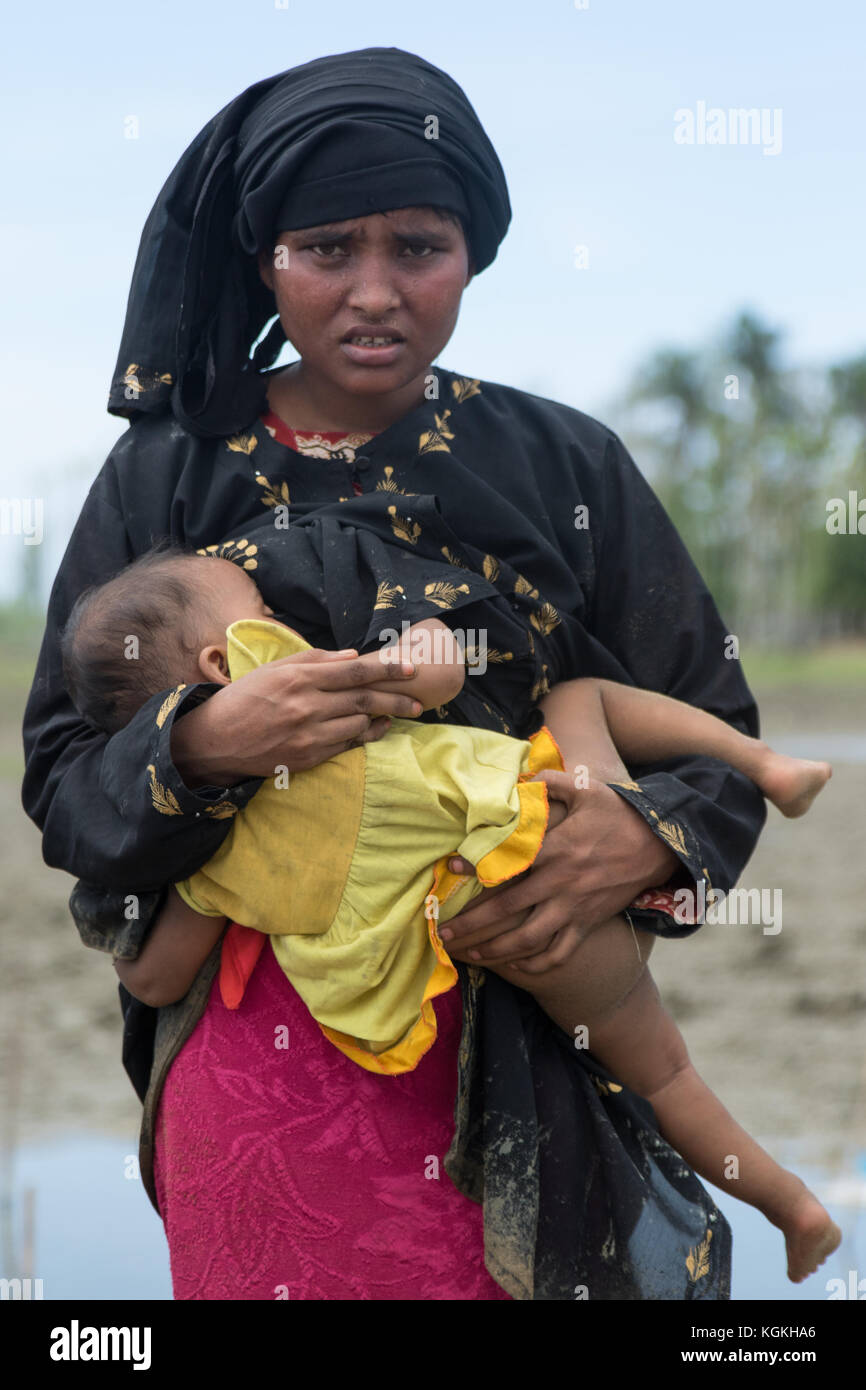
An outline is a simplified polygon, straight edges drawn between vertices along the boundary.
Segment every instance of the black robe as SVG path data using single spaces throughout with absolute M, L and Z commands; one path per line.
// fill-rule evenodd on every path
M 450 706 L 422 717 L 491 726 L 524 738 L 540 721 L 533 702 L 555 681 L 591 674 L 659 690 L 711 711 L 747 733 L 758 733 L 757 711 L 737 662 L 726 658 L 725 626 L 676 532 L 617 436 L 589 416 L 554 402 L 436 368 L 437 395 L 344 458 L 310 459 L 275 441 L 259 419 L 228 439 L 197 439 L 166 415 L 143 416 L 119 439 L 90 491 L 52 589 L 42 650 L 25 716 L 24 808 L 43 832 L 44 860 L 78 878 L 70 906 L 85 943 L 134 958 L 170 883 L 191 875 L 213 855 L 261 779 L 226 787 L 186 788 L 169 758 L 172 722 L 217 689 L 204 684 L 158 693 L 110 740 L 81 721 L 63 686 L 57 637 L 76 596 L 167 535 L 251 565 L 267 602 L 318 646 L 374 649 L 382 627 L 428 615 L 487 629 L 495 657 Z M 488 972 L 459 967 L 464 1005 L 454 1140 L 445 1167 L 462 1191 L 484 1203 L 487 1268 L 514 1296 L 528 1298 L 728 1298 L 731 1233 L 697 1179 L 658 1136 L 650 1107 L 629 1093 L 546 1019 L 529 995 Z M 636 786 L 616 788 L 677 854 L 684 878 L 728 891 L 751 854 L 765 816 L 764 800 L 751 782 L 717 760 L 693 758 L 630 770 Z M 120 991 L 125 1015 L 124 1063 L 145 1105 L 142 1139 L 143 1174 L 152 1201 L 152 1128 L 162 1082 L 173 1057 L 201 1014 L 218 961 L 218 946 L 184 1002 L 155 1012 Z M 662 935 L 686 935 L 696 928 L 650 912 L 639 923 Z M 370 617 L 370 585 L 380 585 L 386 607 Z M 402 552 L 410 559 L 395 580 L 387 564 Z M 280 555 L 309 561 L 305 576 Z

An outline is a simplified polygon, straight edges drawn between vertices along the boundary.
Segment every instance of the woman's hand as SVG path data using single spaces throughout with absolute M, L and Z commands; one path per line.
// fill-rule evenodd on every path
M 448 922 L 439 932 L 450 955 L 467 963 L 505 965 L 530 975 L 562 963 L 593 930 L 628 906 L 642 889 L 667 882 L 679 861 L 633 808 L 606 784 L 590 779 L 589 787 L 577 790 L 568 774 L 545 770 L 532 780 L 545 780 L 551 798 L 566 805 L 566 817 L 546 833 L 543 845 L 530 871 L 497 893 L 497 900 L 477 903 Z M 474 873 L 474 867 L 457 858 L 449 864 L 455 872 Z M 514 913 L 524 913 L 523 925 L 514 924 Z
M 382 737 L 392 716 L 410 718 L 421 712 L 420 703 L 410 696 L 374 689 L 385 681 L 410 680 L 416 672 L 413 662 L 386 661 L 378 651 L 360 657 L 355 650 L 335 652 L 313 649 L 267 663 L 224 687 L 174 723 L 171 738 L 171 757 L 182 779 L 190 789 L 203 785 L 226 786 L 253 776 L 271 776 L 279 766 L 292 771 L 307 770 L 348 749 Z
M 439 931 L 451 957 L 470 965 L 481 965 L 486 963 L 479 959 L 473 944 L 476 939 L 474 935 L 467 946 L 450 939 L 453 926 L 466 923 L 469 931 L 477 909 L 482 905 L 500 896 L 528 877 L 529 870 L 499 885 L 484 888 L 473 900 L 472 908 L 452 919 Z M 525 922 L 533 910 L 530 906 L 516 911 L 503 913 L 502 908 L 497 908 L 494 927 L 488 929 L 485 939 L 504 939 L 505 934 L 512 933 Z M 450 861 L 455 872 L 472 875 L 475 867 L 464 860 L 458 858 Z M 478 932 L 477 941 L 483 939 Z

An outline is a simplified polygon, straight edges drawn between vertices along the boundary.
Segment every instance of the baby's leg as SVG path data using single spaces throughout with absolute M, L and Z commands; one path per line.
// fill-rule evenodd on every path
M 563 965 L 517 982 L 506 966 L 496 972 L 530 991 L 557 1025 L 587 1048 L 625 1085 L 652 1104 L 662 1135 L 699 1175 L 759 1209 L 786 1237 L 789 1278 L 799 1283 L 838 1246 L 842 1235 L 825 1210 L 800 1179 L 779 1165 L 742 1129 L 696 1073 L 679 1030 L 665 1010 L 646 964 L 654 939 L 650 933 L 636 931 L 620 916 L 597 928 Z
M 615 756 L 637 765 L 692 754 L 719 758 L 751 778 L 763 792 L 787 817 L 802 816 L 831 775 L 830 764 L 799 759 L 776 753 L 761 740 L 751 738 L 703 710 L 661 694 L 599 679 L 563 682 L 543 698 L 540 707 L 563 752 L 566 768 L 591 762 L 591 757 L 580 753 L 584 749 L 583 726 L 589 720 L 588 737 L 591 745 L 598 737 L 598 706 Z M 604 771 L 592 774 L 605 781 L 620 780 Z M 567 731 L 568 757 L 559 731 Z
M 601 781 L 628 781 L 629 775 L 609 726 L 601 695 L 601 682 L 589 678 L 564 682 L 554 687 L 539 703 L 542 714 L 561 751 L 566 772 L 573 774 L 578 767 L 586 768 L 595 779 Z

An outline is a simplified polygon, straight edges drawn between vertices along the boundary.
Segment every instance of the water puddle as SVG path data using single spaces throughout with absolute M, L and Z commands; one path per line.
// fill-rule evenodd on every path
M 772 736 L 766 733 L 764 735 L 776 751 L 795 757 L 828 761 L 832 763 L 861 765 L 866 763 L 866 733 L 853 733 L 839 732 L 823 733 L 806 733 Z
M 778 1142 L 766 1141 L 765 1146 L 778 1161 L 795 1172 L 816 1194 L 843 1232 L 843 1240 L 838 1250 L 811 1276 L 796 1286 L 787 1279 L 784 1242 L 781 1232 L 771 1226 L 759 1212 L 706 1184 L 730 1224 L 733 1235 L 732 1300 L 827 1300 L 832 1296 L 850 1298 L 863 1280 L 857 1298 L 866 1299 L 866 1153 L 855 1155 L 847 1167 L 830 1172 L 825 1168 L 799 1161 Z
M 45 1144 L 24 1145 L 15 1152 L 13 1182 L 6 1185 L 3 1216 L 2 1276 L 41 1279 L 43 1299 L 79 1299 L 164 1300 L 172 1297 L 167 1244 L 160 1220 L 149 1201 L 137 1173 L 137 1137 L 125 1139 L 84 1134 Z
M 14 1172 L 7 1171 L 2 1216 L 2 1276 L 8 1278 L 41 1279 L 43 1299 L 119 1300 L 164 1300 L 172 1298 L 167 1247 L 161 1223 L 149 1203 L 137 1173 L 137 1140 L 83 1134 L 50 1143 L 23 1146 L 14 1154 Z M 734 1242 L 732 1299 L 825 1300 L 843 1287 L 850 1298 L 863 1278 L 862 1299 L 866 1299 L 866 1153 L 856 1154 L 832 1171 L 800 1160 L 788 1145 L 767 1144 L 780 1161 L 791 1167 L 812 1187 L 844 1231 L 843 1245 L 813 1276 L 797 1287 L 786 1280 L 783 1237 L 755 1211 L 712 1187 L 712 1194 L 732 1226 Z

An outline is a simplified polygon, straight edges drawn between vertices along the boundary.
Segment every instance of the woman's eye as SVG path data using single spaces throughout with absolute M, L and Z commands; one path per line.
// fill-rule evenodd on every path
M 349 249 L 340 243 L 318 243 L 302 248 L 312 252 L 317 258 L 332 260 L 341 259 L 350 254 Z M 408 253 L 407 259 L 428 259 L 439 249 L 426 243 L 409 243 L 404 246 L 404 253 Z

